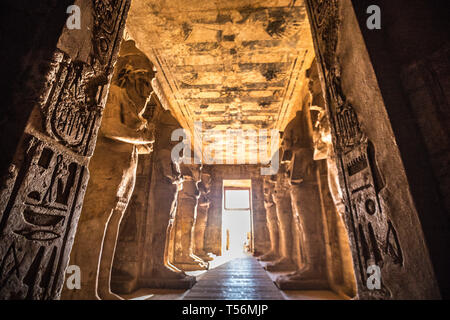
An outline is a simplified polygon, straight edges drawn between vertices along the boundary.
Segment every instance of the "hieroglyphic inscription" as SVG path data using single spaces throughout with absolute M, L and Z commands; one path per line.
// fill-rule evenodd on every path
M 35 106 L 41 111 L 42 127 L 31 118 L 18 150 L 17 155 L 10 169 L 10 176 L 0 190 L 0 293 L 0 299 L 54 299 L 59 297 L 73 239 L 89 177 L 87 165 L 94 149 L 102 113 L 106 100 L 108 86 L 124 27 L 124 23 L 131 0 L 91 0 L 94 20 L 90 63 L 72 60 L 69 55 L 55 48 L 52 61 L 47 62 L 50 67 Z
M 78 163 L 76 159 L 67 155 L 50 145 L 43 142 L 32 136 L 27 136 L 28 146 L 26 151 L 24 163 L 18 175 L 14 189 L 0 221 L 0 229 L 2 237 L 2 244 L 0 248 L 0 282 L 1 286 L 0 293 L 3 297 L 19 299 L 34 299 L 38 298 L 45 299 L 52 297 L 51 286 L 57 275 L 53 276 L 56 265 L 56 257 L 64 249 L 67 238 L 67 234 L 73 226 L 73 214 L 80 206 L 79 202 L 80 190 L 79 185 L 87 182 L 87 176 L 85 168 Z
M 359 297 L 368 296 L 385 298 L 390 296 L 388 284 L 382 282 L 382 288 L 378 291 L 368 291 L 366 284 L 367 276 L 367 267 L 371 265 L 377 265 L 383 270 L 386 260 L 390 259 L 391 263 L 403 265 L 403 257 L 399 239 L 393 224 L 383 211 L 380 199 L 380 192 L 384 186 L 376 164 L 374 146 L 364 133 L 361 127 L 356 113 L 353 107 L 347 100 L 341 86 L 340 67 L 336 54 L 339 35 L 339 0 L 306 0 L 316 52 L 319 63 L 319 70 L 323 78 L 323 86 L 327 108 L 331 124 L 334 145 L 341 183 L 345 188 L 343 192 L 346 209 L 346 225 L 351 238 L 355 270 L 357 274 L 358 291 Z

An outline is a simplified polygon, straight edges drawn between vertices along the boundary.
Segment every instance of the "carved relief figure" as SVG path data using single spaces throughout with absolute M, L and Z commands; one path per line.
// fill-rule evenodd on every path
M 402 267 L 404 262 L 402 250 L 395 227 L 381 204 L 380 192 L 385 186 L 383 179 L 375 158 L 375 148 L 362 129 L 353 105 L 347 98 L 341 83 L 341 65 L 339 61 L 338 47 L 341 24 L 339 12 L 342 3 L 336 0 L 325 1 L 313 0 L 307 0 L 308 13 L 311 22 L 312 34 L 315 40 L 319 70 L 322 76 L 326 106 L 331 126 L 339 180 L 342 189 L 345 206 L 345 221 L 350 238 L 352 253 L 353 263 L 357 277 L 357 298 L 388 298 L 392 296 L 387 284 L 381 281 L 381 290 L 368 290 L 366 283 L 368 277 L 367 268 L 375 265 L 380 267 L 382 273 L 392 267 Z
M 91 178 L 88 186 L 82 213 L 79 222 L 74 245 L 72 250 L 70 262 L 79 266 L 83 275 L 81 289 L 67 292 L 67 296 L 76 299 L 121 299 L 117 295 L 113 294 L 110 289 L 111 270 L 118 233 L 120 223 L 133 191 L 135 182 L 138 154 L 151 152 L 154 139 L 154 130 L 153 125 L 145 120 L 142 115 L 151 92 L 151 80 L 154 76 L 153 67 L 147 57 L 135 47 L 133 41 L 126 41 L 122 45 L 102 122 L 95 152 L 90 164 Z

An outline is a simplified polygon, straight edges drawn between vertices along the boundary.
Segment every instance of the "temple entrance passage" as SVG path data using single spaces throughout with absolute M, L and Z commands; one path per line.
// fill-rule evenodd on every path
M 252 235 L 251 212 L 251 180 L 224 180 L 223 189 L 222 225 L 222 253 L 230 259 L 244 256 L 246 252 L 251 252 L 252 248 Z
M 194 286 L 184 297 L 185 300 L 283 300 L 284 298 L 280 290 L 274 284 L 268 275 L 257 261 L 253 257 L 245 255 L 244 257 L 236 258 L 218 267 L 208 271 L 200 277 L 198 281 Z

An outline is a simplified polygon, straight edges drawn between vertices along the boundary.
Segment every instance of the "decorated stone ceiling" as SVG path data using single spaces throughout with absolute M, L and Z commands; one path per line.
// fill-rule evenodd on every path
M 275 0 L 269 1 L 247 0 L 208 1 L 204 0 L 133 0 L 127 22 L 127 36 L 136 41 L 137 46 L 149 56 L 157 70 L 157 80 L 152 84 L 163 105 L 171 110 L 182 126 L 194 134 L 194 122 L 201 122 L 201 129 L 195 138 L 202 141 L 204 152 L 208 150 L 217 164 L 223 161 L 225 156 L 232 157 L 235 163 L 248 163 L 250 158 L 263 153 L 270 146 L 270 129 L 282 131 L 299 107 L 300 90 L 305 84 L 304 72 L 310 65 L 314 55 L 306 10 L 303 0 Z M 264 157 L 257 156 L 257 162 L 264 162 Z

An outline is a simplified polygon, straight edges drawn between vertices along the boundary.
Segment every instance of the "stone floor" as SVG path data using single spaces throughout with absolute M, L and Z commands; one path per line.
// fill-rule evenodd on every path
M 349 300 L 350 298 L 344 295 L 338 294 L 330 290 L 285 290 L 281 291 L 286 300 Z M 278 276 L 285 275 L 291 272 L 270 272 L 266 271 L 266 272 L 273 282 Z M 264 268 L 266 264 L 265 262 L 259 262 L 262 267 Z
M 197 277 L 197 282 L 192 289 L 187 291 L 181 290 L 167 290 L 141 289 L 129 295 L 122 295 L 123 299 L 138 300 L 242 300 L 338 300 L 346 299 L 331 291 L 282 291 L 277 288 L 273 282 L 274 278 L 280 274 L 266 272 L 261 263 L 251 256 L 235 257 L 230 261 L 212 264 L 212 269 L 202 272 L 188 273 Z
M 237 258 L 207 272 L 201 276 L 196 284 L 184 297 L 184 299 L 191 300 L 283 300 L 284 298 L 279 289 L 275 286 L 273 282 L 262 267 L 254 258 L 247 257 Z

